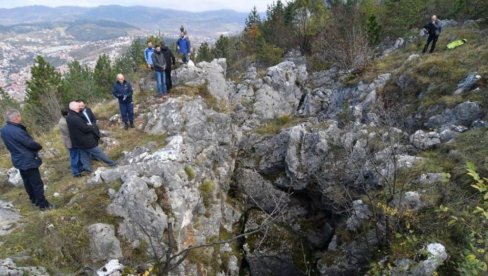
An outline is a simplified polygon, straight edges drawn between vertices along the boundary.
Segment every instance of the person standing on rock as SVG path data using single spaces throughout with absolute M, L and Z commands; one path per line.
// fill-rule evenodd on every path
M 59 119 L 58 125 L 61 133 L 61 137 L 66 148 L 68 149 L 70 157 L 70 164 L 72 173 L 74 177 L 81 177 L 81 173 L 83 169 L 81 163 L 79 150 L 72 147 L 71 139 L 70 138 L 69 131 L 67 123 L 66 118 L 69 112 L 69 108 L 65 108 L 61 110 L 62 117 Z
M 157 86 L 157 92 L 159 97 L 167 97 L 167 93 L 165 72 L 167 66 L 166 61 L 164 55 L 161 50 L 161 46 L 159 44 L 152 55 L 153 67 L 155 71 L 155 74 Z
M 166 65 L 165 73 L 165 77 L 167 92 L 168 92 L 168 94 L 172 87 L 172 80 L 171 75 L 172 65 L 176 65 L 176 61 L 175 57 L 170 49 L 165 45 L 164 41 L 162 41 L 160 47 L 165 59 Z
M 69 109 L 70 109 L 66 118 L 72 147 L 79 150 L 80 154 L 80 160 L 84 171 L 90 173 L 92 172 L 91 161 L 92 157 L 104 162 L 110 166 L 115 166 L 117 163 L 110 159 L 98 146 L 99 137 L 93 126 L 86 123 L 84 116 L 80 111 L 80 104 L 74 101 L 69 104 Z
M 8 109 L 5 114 L 7 124 L 1 129 L 1 137 L 6 147 L 10 153 L 12 162 L 15 168 L 19 170 L 26 191 L 31 202 L 42 210 L 50 208 L 51 206 L 44 195 L 44 185 L 39 171 L 42 161 L 38 154 L 38 153 L 42 148 L 42 146 L 34 140 L 28 133 L 26 129 L 22 124 L 22 118 L 20 112 L 14 109 Z
M 118 99 L 121 116 L 124 123 L 124 129 L 128 130 L 129 126 L 134 129 L 134 118 L 133 95 L 133 89 L 130 82 L 126 81 L 123 74 L 117 74 L 116 81 L 113 86 L 112 91 L 113 96 Z
M 182 56 L 182 59 L 183 63 L 187 64 L 189 61 L 189 55 L 191 52 L 191 44 L 186 31 L 181 31 L 180 36 L 180 37 L 177 41 L 177 48 L 179 52 Z
M 153 44 L 150 42 L 147 43 L 147 47 L 144 51 L 144 57 L 147 65 L 150 70 L 153 66 L 152 57 L 153 51 L 154 53 Z
M 436 15 L 432 15 L 431 20 L 428 24 L 426 24 L 423 28 L 427 31 L 428 35 L 427 41 L 423 49 L 423 53 L 427 53 L 426 52 L 431 42 L 432 44 L 430 51 L 431 54 L 434 51 L 438 38 L 442 30 L 441 24 L 442 23 L 438 20 Z

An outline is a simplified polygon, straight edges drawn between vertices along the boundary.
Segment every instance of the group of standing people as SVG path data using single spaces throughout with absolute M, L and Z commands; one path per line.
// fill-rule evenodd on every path
M 98 145 L 101 137 L 101 133 L 98 127 L 96 117 L 92 110 L 86 106 L 84 100 L 77 100 L 69 103 L 69 107 L 61 110 L 61 117 L 58 124 L 63 142 L 69 153 L 71 172 L 74 177 L 81 177 L 83 172 L 92 173 L 91 160 L 99 160 L 110 166 L 117 166 L 116 162 L 109 158 Z M 8 109 L 5 114 L 6 124 L 0 131 L 1 138 L 10 154 L 13 165 L 19 170 L 25 189 L 32 204 L 43 210 L 53 207 L 44 196 L 44 185 L 39 170 L 43 160 L 38 156 L 42 146 L 31 137 L 22 123 L 21 113 L 15 109 Z M 131 84 L 126 80 L 122 74 L 118 74 L 112 89 L 113 96 L 118 99 L 122 119 L 125 129 L 134 128 L 133 91 Z
M 171 76 L 172 66 L 176 65 L 176 59 L 172 51 L 166 46 L 164 41 L 154 47 L 153 43 L 148 41 L 147 47 L 144 51 L 144 56 L 147 66 L 155 71 L 155 73 L 157 96 L 167 98 L 169 92 L 172 88 L 172 78 Z M 189 59 L 189 55 L 191 52 L 191 45 L 187 33 L 182 26 L 180 36 L 177 42 L 177 50 L 182 56 L 183 63 L 188 63 Z
M 63 116 L 60 119 L 58 123 L 63 141 L 66 147 L 69 151 L 71 170 L 74 177 L 81 177 L 83 172 L 92 173 L 91 160 L 100 160 L 110 166 L 115 166 L 116 162 L 112 160 L 98 147 L 101 134 L 97 124 L 96 118 L 90 108 L 86 107 L 82 100 L 78 100 L 76 101 L 70 102 L 68 109 L 63 109 L 61 112 Z

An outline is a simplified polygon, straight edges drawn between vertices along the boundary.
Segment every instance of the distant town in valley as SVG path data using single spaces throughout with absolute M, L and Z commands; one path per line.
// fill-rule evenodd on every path
M 111 59 L 115 59 L 124 52 L 135 38 L 159 34 L 167 38 L 177 38 L 180 26 L 184 25 L 189 31 L 190 37 L 195 46 L 204 41 L 212 43 L 222 34 L 233 34 L 242 31 L 245 18 L 247 14 L 227 10 L 195 13 L 140 7 L 103 6 L 94 8 L 67 7 L 53 8 L 37 6 L 10 9 L 0 9 L 0 85 L 12 98 L 21 101 L 25 98 L 26 81 L 30 78 L 30 69 L 37 55 L 41 55 L 61 72 L 67 71 L 67 62 L 76 60 L 91 67 L 95 65 L 96 61 L 101 54 L 107 54 Z

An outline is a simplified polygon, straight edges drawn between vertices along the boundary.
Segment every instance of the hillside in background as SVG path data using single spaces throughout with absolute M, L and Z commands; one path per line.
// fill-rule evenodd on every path
M 57 22 L 83 20 L 95 21 L 99 20 L 120 21 L 137 27 L 146 30 L 148 33 L 160 31 L 164 33 L 177 33 L 183 23 L 194 35 L 214 37 L 222 33 L 236 33 L 242 30 L 247 13 L 242 13 L 230 10 L 224 10 L 200 12 L 190 12 L 159 8 L 138 6 L 126 7 L 114 5 L 108 6 L 101 6 L 93 8 L 73 7 L 61 7 L 53 8 L 42 6 L 32 6 L 9 9 L 0 9 L 0 25 L 12 25 L 24 23 Z

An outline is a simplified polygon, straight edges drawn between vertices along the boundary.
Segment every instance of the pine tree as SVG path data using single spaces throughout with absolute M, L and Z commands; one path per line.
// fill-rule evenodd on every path
M 205 42 L 201 44 L 198 50 L 197 59 L 200 63 L 200 61 L 205 61 L 210 62 L 212 59 L 212 54 L 209 46 L 207 42 Z
M 82 99 L 86 101 L 93 100 L 100 97 L 97 92 L 94 79 L 93 72 L 90 68 L 85 65 L 82 66 L 76 59 L 68 64 L 69 70 L 63 77 L 62 84 L 60 88 L 61 93 L 60 97 L 60 101 L 62 104 L 67 106 L 69 102 L 78 99 Z
M 213 54 L 215 58 L 229 58 L 229 53 L 230 51 L 229 46 L 230 48 L 230 43 L 229 38 L 223 35 L 221 35 L 215 44 L 215 48 L 213 50 Z
M 39 105 L 43 99 L 43 95 L 45 95 L 48 91 L 57 90 L 57 89 L 61 83 L 61 74 L 52 66 L 41 56 L 37 56 L 35 60 L 35 64 L 31 69 L 31 79 L 27 83 L 26 103 L 28 104 Z
M 117 73 L 113 70 L 110 59 L 107 55 L 103 54 L 98 59 L 94 71 L 94 80 L 96 91 L 96 95 L 100 97 L 110 97 L 111 88 L 114 81 L 115 81 L 115 77 Z
M 369 40 L 370 45 L 376 45 L 380 42 L 381 32 L 382 31 L 381 27 L 378 23 L 375 15 L 371 15 L 368 19 L 367 24 L 368 42 Z
M 245 31 L 246 31 L 255 26 L 260 26 L 261 24 L 261 19 L 257 10 L 256 6 L 255 5 L 246 19 L 245 22 Z

